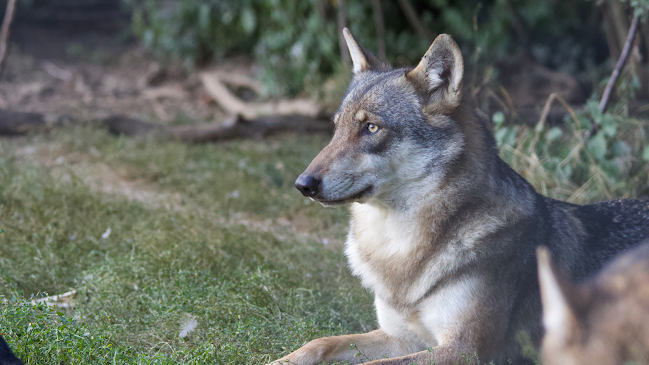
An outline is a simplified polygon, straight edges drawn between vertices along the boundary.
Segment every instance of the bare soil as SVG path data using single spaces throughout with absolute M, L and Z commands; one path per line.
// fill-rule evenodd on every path
M 205 91 L 196 72 L 189 72 L 181 63 L 165 62 L 138 46 L 132 40 L 119 41 L 121 32 L 92 29 L 68 29 L 57 26 L 49 26 L 33 24 L 17 24 L 5 71 L 0 82 L 0 109 L 61 115 L 68 115 L 81 120 L 100 119 L 115 114 L 122 114 L 145 121 L 166 124 L 185 124 L 221 121 L 225 119 L 225 113 Z M 221 63 L 216 69 L 232 74 L 236 73 L 254 77 L 256 69 L 250 58 L 240 57 Z

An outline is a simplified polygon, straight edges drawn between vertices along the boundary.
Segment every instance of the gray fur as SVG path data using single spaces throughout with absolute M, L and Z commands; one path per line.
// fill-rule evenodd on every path
M 365 67 L 355 74 L 335 118 L 336 131 L 331 142 L 313 161 L 299 179 L 304 182 L 307 177 L 321 182 L 312 198 L 326 204 L 351 204 L 351 224 L 346 251 L 352 270 L 375 295 L 380 330 L 364 334 L 318 339 L 282 359 L 300 364 L 340 361 L 357 361 L 348 350 L 351 341 L 373 358 L 406 356 L 396 361 L 414 361 L 419 364 L 434 359 L 437 365 L 449 365 L 464 361 L 461 354 L 477 353 L 481 361 L 530 363 L 522 357 L 516 334 L 526 331 L 538 347 L 542 334 L 540 297 L 536 273 L 535 247 L 545 244 L 576 281 L 594 272 L 614 255 L 649 236 L 649 203 L 637 201 L 611 202 L 585 206 L 578 206 L 543 197 L 524 179 L 499 158 L 494 140 L 485 121 L 477 118 L 470 100 L 462 95 L 460 86 L 462 62 L 457 46 L 448 35 L 438 37 L 417 67 L 388 70 Z M 369 133 L 369 124 L 380 127 L 377 133 Z M 425 351 L 409 354 L 433 346 L 432 354 Z

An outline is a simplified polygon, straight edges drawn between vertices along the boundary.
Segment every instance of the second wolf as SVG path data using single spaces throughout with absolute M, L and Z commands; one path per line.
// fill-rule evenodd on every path
M 578 280 L 598 269 L 612 256 L 649 236 L 649 203 L 640 201 L 613 201 L 581 206 L 561 202 L 539 195 L 530 184 L 499 158 L 493 137 L 486 123 L 477 118 L 470 100 L 462 92 L 463 60 L 458 47 L 449 35 L 439 35 L 416 67 L 392 69 L 360 46 L 346 29 L 345 35 L 353 62 L 353 77 L 346 96 L 334 118 L 335 132 L 331 141 L 296 181 L 296 187 L 305 195 L 326 205 L 351 204 L 351 228 L 346 244 L 346 253 L 352 270 L 375 295 L 375 306 L 380 329 L 368 333 L 316 339 L 276 362 L 304 365 L 348 361 L 353 363 L 389 357 L 376 363 L 405 364 L 428 364 L 447 365 L 464 362 L 463 356 L 476 356 L 483 362 L 524 363 L 516 337 L 519 332 L 527 332 L 537 346 L 542 335 L 540 298 L 536 270 L 535 247 L 542 244 L 548 246 L 558 263 L 569 271 L 572 278 Z
M 649 240 L 645 243 L 625 253 L 610 263 L 599 273 L 580 285 L 576 285 L 565 278 L 560 270 L 552 264 L 549 253 L 544 249 L 538 248 L 538 266 L 543 308 L 543 320 L 546 332 L 543 341 L 543 365 L 596 365 L 649 364 Z

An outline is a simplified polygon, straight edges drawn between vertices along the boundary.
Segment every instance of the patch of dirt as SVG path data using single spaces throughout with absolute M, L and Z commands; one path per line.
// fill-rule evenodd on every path
M 187 124 L 224 121 L 227 115 L 221 107 L 217 105 L 203 87 L 197 72 L 190 72 L 180 63 L 160 61 L 137 45 L 117 42 L 118 34 L 90 29 L 66 32 L 58 27 L 24 24 L 18 26 L 0 84 L 0 109 L 61 115 L 68 115 L 81 120 L 100 119 L 116 114 L 122 114 L 145 121 L 166 124 Z M 258 70 L 250 58 L 243 57 L 229 60 L 214 68 L 228 74 L 238 74 L 253 78 Z
M 343 246 L 343 240 L 337 239 L 327 235 L 317 235 L 310 232 L 310 224 L 306 217 L 299 215 L 290 218 L 282 217 L 275 219 L 258 217 L 246 212 L 238 212 L 227 218 L 216 214 L 212 211 L 201 209 L 194 205 L 184 201 L 180 193 L 167 191 L 161 188 L 155 183 L 141 179 L 134 180 L 126 178 L 128 169 L 118 166 L 110 166 L 92 161 L 93 153 L 92 147 L 87 155 L 77 152 L 68 153 L 58 144 L 49 142 L 45 143 L 32 141 L 28 146 L 24 144 L 25 139 L 16 139 L 11 144 L 15 146 L 14 154 L 19 160 L 41 166 L 49 170 L 51 175 L 64 181 L 70 181 L 74 178 L 89 186 L 91 190 L 114 197 L 123 197 L 129 200 L 137 201 L 153 208 L 164 208 L 168 210 L 181 211 L 188 209 L 205 217 L 211 217 L 215 225 L 223 227 L 244 226 L 247 230 L 270 233 L 280 240 L 291 239 L 297 239 L 303 241 L 314 240 L 332 248 L 337 248 Z
M 115 196 L 122 196 L 130 200 L 138 201 L 153 207 L 163 207 L 176 210 L 181 209 L 182 199 L 179 193 L 163 192 L 156 184 L 142 179 L 130 180 L 126 178 L 127 173 L 125 168 L 113 168 L 103 163 L 96 163 L 91 161 L 91 156 L 76 152 L 66 153 L 62 147 L 54 143 L 45 143 L 41 144 L 31 144 L 17 148 L 14 153 L 17 158 L 27 163 L 33 163 L 47 168 L 53 177 L 62 179 L 64 181 L 70 181 L 74 178 L 78 179 L 87 185 L 94 191 Z

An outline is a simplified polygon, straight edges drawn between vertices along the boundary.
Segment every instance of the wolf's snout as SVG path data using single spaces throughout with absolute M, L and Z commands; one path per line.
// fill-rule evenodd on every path
M 314 197 L 320 192 L 322 184 L 322 180 L 315 177 L 311 175 L 300 175 L 295 182 L 295 186 L 304 196 L 309 197 Z

